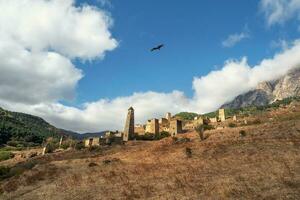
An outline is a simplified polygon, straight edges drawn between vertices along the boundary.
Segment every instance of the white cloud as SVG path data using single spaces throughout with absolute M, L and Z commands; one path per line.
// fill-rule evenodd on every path
M 269 26 L 276 24 L 282 24 L 291 19 L 298 18 L 299 21 L 300 17 L 300 0 L 261 0 L 260 3 L 260 8 L 261 10 L 264 14 L 266 19 Z
M 232 47 L 236 45 L 238 43 L 244 39 L 249 38 L 249 34 L 247 32 L 243 32 L 241 33 L 236 33 L 228 36 L 227 39 L 226 39 L 222 42 L 222 46 L 225 47 Z
M 86 5 L 79 7 L 75 7 L 74 0 L 8 0 L 0 0 L 0 31 L 4 34 L 9 36 L 19 44 L 33 51 L 46 51 L 49 49 L 61 54 L 72 58 L 79 57 L 85 59 L 91 59 L 97 57 L 103 57 L 105 52 L 114 49 L 117 45 L 116 40 L 112 38 L 109 29 L 112 24 L 112 20 L 107 13 L 96 8 Z
M 105 12 L 93 7 L 86 5 L 79 7 L 75 7 L 73 0 L 8 0 L 0 0 L 0 78 L 0 96 L 2 100 L 9 101 L 15 104 L 19 102 L 29 104 L 52 102 L 59 100 L 65 99 L 69 100 L 75 97 L 75 89 L 78 82 L 83 76 L 83 73 L 72 64 L 70 58 L 91 59 L 105 56 L 105 52 L 115 48 L 117 44 L 116 40 L 112 38 L 109 31 L 112 21 L 109 16 Z

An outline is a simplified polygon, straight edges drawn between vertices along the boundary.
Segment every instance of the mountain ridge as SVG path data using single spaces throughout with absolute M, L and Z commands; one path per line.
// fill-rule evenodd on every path
M 300 96 L 300 67 L 290 71 L 285 75 L 276 80 L 259 83 L 255 89 L 239 95 L 229 102 L 222 105 L 221 108 L 227 108 L 236 109 L 245 107 L 250 106 L 264 106 L 272 103 L 278 100 L 281 100 L 289 97 Z

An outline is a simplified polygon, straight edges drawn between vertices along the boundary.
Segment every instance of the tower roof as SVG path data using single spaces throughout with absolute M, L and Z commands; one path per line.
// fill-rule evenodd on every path
M 127 110 L 134 110 L 133 107 L 131 107 Z

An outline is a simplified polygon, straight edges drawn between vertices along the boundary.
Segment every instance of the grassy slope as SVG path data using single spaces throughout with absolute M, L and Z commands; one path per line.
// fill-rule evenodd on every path
M 97 152 L 66 152 L 33 159 L 37 164 L 32 170 L 28 170 L 19 177 L 13 177 L 1 182 L 3 193 L 1 199 L 213 199 L 300 199 L 300 105 L 256 115 L 263 122 L 257 125 L 209 131 L 205 133 L 209 136 L 204 142 L 199 140 L 196 133 L 191 132 L 183 136 L 191 138 L 191 142 L 187 142 L 175 145 L 170 137 L 160 141 L 148 142 L 130 142 L 126 145 L 102 150 Z M 192 149 L 192 157 L 188 158 L 185 152 L 187 147 Z M 245 130 L 247 135 L 240 139 L 239 130 Z M 89 167 L 90 163 L 95 163 L 97 166 Z M 106 160 L 111 160 L 111 162 L 102 162 Z

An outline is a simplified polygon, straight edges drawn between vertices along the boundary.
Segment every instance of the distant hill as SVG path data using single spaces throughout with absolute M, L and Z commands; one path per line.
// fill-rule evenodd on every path
M 73 135 L 73 138 L 76 139 L 80 140 L 91 137 L 100 137 L 105 135 L 106 131 L 101 131 L 103 132 L 88 133 L 79 134 L 77 133 Z
M 186 112 L 181 112 L 175 115 L 175 117 L 177 117 L 181 119 L 182 120 L 193 120 L 194 118 L 199 116 L 200 115 L 196 113 Z
M 257 85 L 256 89 L 253 90 L 241 95 L 237 96 L 234 100 L 223 105 L 222 108 L 229 108 L 234 109 L 251 106 L 265 106 L 278 100 L 282 100 L 286 98 L 300 96 L 300 68 L 291 71 L 285 75 L 278 79 L 273 81 L 268 82 L 264 82 Z
M 106 131 L 97 132 L 93 133 L 86 133 L 80 134 L 76 132 L 66 130 L 57 128 L 47 122 L 43 119 L 39 117 L 28 114 L 17 112 L 12 112 L 4 109 L 0 107 L 0 145 L 11 143 L 9 144 L 28 146 L 33 146 L 41 144 L 45 139 L 49 137 L 60 138 L 61 136 L 70 137 L 74 139 L 80 140 L 91 137 L 99 137 L 104 136 Z
M 15 112 L 8 111 L 0 108 L 0 146 L 9 142 L 12 143 L 16 143 L 20 145 L 26 146 L 37 145 L 42 143 L 46 138 L 51 137 L 58 138 L 62 136 L 74 136 L 78 135 L 77 133 L 57 128 L 47 122 L 43 119 L 39 117 L 23 113 Z

